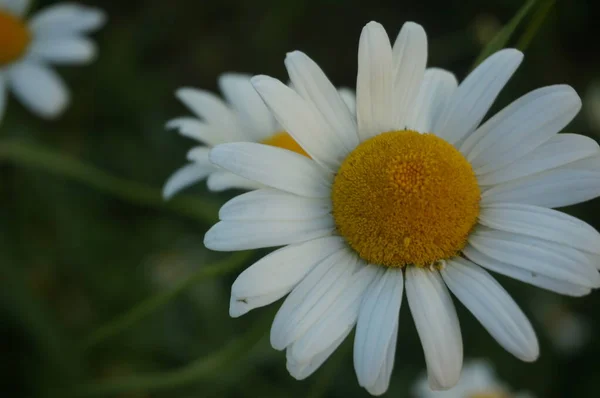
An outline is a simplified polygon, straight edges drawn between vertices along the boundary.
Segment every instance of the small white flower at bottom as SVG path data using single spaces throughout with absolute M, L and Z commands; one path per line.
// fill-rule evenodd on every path
M 482 360 L 471 360 L 466 363 L 464 367 L 459 381 L 455 387 L 445 391 L 434 391 L 429 387 L 426 374 L 414 385 L 412 397 L 416 398 L 535 398 L 532 394 L 526 392 L 512 393 L 510 389 L 502 382 L 498 378 L 489 362 Z

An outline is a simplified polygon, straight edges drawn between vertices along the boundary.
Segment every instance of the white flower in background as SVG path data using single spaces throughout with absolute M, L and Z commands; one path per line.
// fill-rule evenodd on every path
M 556 350 L 565 355 L 572 355 L 577 353 L 583 349 L 590 339 L 592 334 L 592 328 L 589 320 L 581 315 L 570 310 L 568 305 L 559 298 L 555 297 L 550 297 L 540 295 L 533 300 L 532 307 L 533 312 L 540 323 L 544 326 L 544 330 L 550 341 Z
M 31 0 L 0 0 L 0 121 L 2 118 L 7 102 L 8 91 L 11 90 L 20 101 L 35 114 L 43 118 L 54 118 L 60 115 L 69 104 L 69 92 L 63 80 L 49 65 L 83 64 L 90 62 L 95 58 L 97 50 L 95 44 L 84 35 L 99 28 L 105 23 L 105 15 L 101 10 L 73 3 L 61 3 L 47 7 L 33 15 L 28 21 L 24 19 Z
M 208 153 L 214 145 L 231 142 L 257 142 L 286 149 L 308 156 L 301 146 L 279 125 L 250 82 L 252 76 L 238 73 L 225 73 L 218 78 L 219 86 L 227 103 L 209 91 L 191 88 L 180 88 L 175 95 L 197 116 L 176 118 L 167 123 L 167 128 L 177 129 L 182 135 L 198 141 L 202 144 L 190 150 L 187 156 L 189 163 L 176 171 L 167 181 L 163 189 L 163 198 L 168 199 L 182 190 L 207 177 L 207 187 L 214 192 L 234 188 L 251 190 L 265 187 L 263 185 L 228 172 L 214 166 L 208 159 Z M 345 87 L 339 90 L 350 109 L 354 110 L 354 93 Z
M 315 62 L 299 51 L 288 54 L 286 64 L 295 92 L 276 79 L 260 75 L 251 81 L 281 124 L 312 158 L 256 143 L 219 144 L 210 153 L 210 159 L 218 166 L 268 187 L 238 196 L 221 207 L 219 222 L 204 236 L 207 248 L 224 251 L 283 246 L 245 270 L 233 284 L 229 313 L 235 317 L 288 295 L 270 329 L 273 348 L 287 351 L 287 368 L 296 379 L 304 379 L 317 369 L 357 325 L 354 340 L 354 364 L 359 384 L 376 396 L 387 390 L 394 361 L 400 309 L 404 290 L 424 351 L 431 388 L 448 389 L 458 382 L 464 353 L 459 321 L 450 295 L 451 291 L 505 349 L 523 361 L 535 361 L 539 353 L 538 340 L 526 316 L 488 270 L 563 294 L 579 297 L 600 286 L 597 257 L 600 253 L 600 234 L 587 223 L 550 208 L 568 206 L 600 195 L 600 148 L 592 139 L 576 134 L 556 134 L 570 122 L 581 108 L 581 100 L 571 86 L 561 85 L 545 87 L 526 94 L 483 123 L 486 113 L 523 58 L 522 53 L 512 48 L 496 52 L 477 67 L 459 86 L 453 74 L 439 69 L 426 70 L 427 38 L 421 25 L 406 23 L 392 48 L 384 27 L 371 21 L 362 31 L 359 46 L 355 119 L 336 90 Z
M 456 386 L 446 391 L 434 391 L 430 389 L 426 376 L 422 377 L 416 384 L 412 394 L 416 398 L 534 398 L 528 393 L 511 393 L 510 389 L 497 378 L 491 366 L 487 361 L 479 360 L 470 360 L 464 367 L 459 381 Z
M 584 110 L 590 125 L 596 135 L 600 135 L 600 80 L 594 81 L 587 87 L 584 98 Z

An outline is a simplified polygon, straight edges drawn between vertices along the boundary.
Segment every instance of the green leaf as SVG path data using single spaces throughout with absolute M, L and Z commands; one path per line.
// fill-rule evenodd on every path
M 518 11 L 515 15 L 496 35 L 493 39 L 489 41 L 485 47 L 484 47 L 474 63 L 472 70 L 476 67 L 489 56 L 505 47 L 516 30 L 527 15 L 538 1 L 539 0 L 528 0 Z

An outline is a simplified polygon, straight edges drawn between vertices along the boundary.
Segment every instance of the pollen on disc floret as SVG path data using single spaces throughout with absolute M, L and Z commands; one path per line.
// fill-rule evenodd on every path
M 457 255 L 464 246 L 469 233 L 475 224 L 479 213 L 480 191 L 475 175 L 470 164 L 456 148 L 444 140 L 432 134 L 422 134 L 409 130 L 400 130 L 380 134 L 360 144 L 344 161 L 335 178 L 332 191 L 333 213 L 338 231 L 358 254 L 369 263 L 393 267 L 403 267 L 410 264 L 426 267 Z

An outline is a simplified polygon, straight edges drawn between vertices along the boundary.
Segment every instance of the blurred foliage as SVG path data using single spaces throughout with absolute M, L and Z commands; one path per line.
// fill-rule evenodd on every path
M 59 121 L 47 122 L 34 118 L 12 98 L 0 130 L 0 142 L 23 148 L 19 162 L 0 154 L 0 279 L 1 395 L 7 397 L 65 397 L 73 393 L 125 397 L 319 397 L 368 396 L 357 384 L 352 367 L 350 338 L 313 377 L 299 383 L 286 374 L 284 354 L 271 349 L 265 337 L 277 304 L 234 320 L 228 316 L 229 288 L 238 271 L 264 253 L 246 254 L 237 265 L 235 255 L 209 252 L 201 242 L 219 204 L 236 193 L 209 195 L 202 183 L 191 189 L 188 196 L 165 206 L 157 196 L 166 177 L 183 163 L 190 141 L 164 129 L 166 120 L 188 112 L 173 98 L 175 88 L 191 85 L 215 91 L 217 75 L 226 71 L 263 73 L 286 79 L 282 60 L 286 52 L 299 48 L 316 60 L 337 85 L 355 86 L 357 42 L 362 25 L 371 20 L 380 21 L 394 37 L 404 21 L 413 20 L 424 25 L 430 38 L 429 64 L 450 69 L 462 80 L 481 51 L 524 3 L 517 0 L 464 1 L 332 0 L 287 1 L 99 0 L 91 2 L 109 12 L 109 23 L 97 36 L 101 57 L 91 66 L 59 69 L 73 92 L 73 105 Z M 498 100 L 496 110 L 535 87 L 558 83 L 572 84 L 582 96 L 600 83 L 600 52 L 590 45 L 600 32 L 596 19 L 599 3 L 591 1 L 557 2 L 552 9 L 532 11 L 530 25 L 517 28 L 508 45 L 528 45 L 525 61 Z M 581 350 L 567 352 L 555 349 L 546 330 L 554 324 L 531 316 L 541 341 L 542 357 L 534 364 L 524 364 L 501 349 L 469 313 L 459 307 L 466 357 L 490 357 L 500 376 L 516 389 L 528 389 L 540 397 L 597 396 L 594 377 L 599 371 L 600 340 L 592 340 Z M 388 396 L 405 397 L 424 366 L 422 351 L 406 304 L 401 312 L 397 360 Z M 594 294 L 580 299 L 559 298 L 562 305 L 589 321 L 594 336 L 600 326 L 599 297 Z M 508 279 L 498 277 L 529 315 L 536 311 L 534 303 L 553 295 Z M 567 130 L 596 137 L 600 132 L 598 99 Z M 596 200 L 565 210 L 600 228 L 600 202 Z M 98 338 L 102 326 L 119 317 L 128 317 L 133 307 L 135 319 L 109 336 Z M 223 272 L 210 271 L 227 264 Z M 39 8 L 52 1 L 37 1 Z

